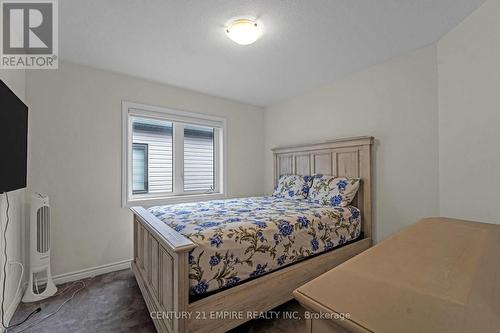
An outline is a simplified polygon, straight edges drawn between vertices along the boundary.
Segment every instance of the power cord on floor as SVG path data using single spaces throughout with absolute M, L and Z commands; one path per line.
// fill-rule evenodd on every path
M 20 333 L 39 324 L 43 321 L 51 317 L 60 311 L 65 304 L 72 300 L 75 296 L 77 294 L 87 286 L 83 280 L 81 281 L 77 281 L 73 283 L 64 289 L 59 293 L 55 295 L 55 296 L 64 294 L 73 287 L 78 284 L 81 284 L 82 286 L 73 292 L 71 296 L 67 299 L 54 311 L 40 318 L 34 322 L 23 328 L 15 332 L 16 333 Z
M 5 333 L 9 332 L 9 330 L 15 327 L 17 327 L 25 323 L 30 317 L 39 312 L 42 310 L 41 307 L 38 307 L 38 308 L 34 310 L 25 317 L 25 319 L 24 319 L 18 323 L 11 325 L 5 328 Z

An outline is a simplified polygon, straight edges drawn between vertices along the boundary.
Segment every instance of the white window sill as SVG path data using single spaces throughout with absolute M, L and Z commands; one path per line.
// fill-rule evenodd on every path
M 142 206 L 147 207 L 159 205 L 166 205 L 184 203 L 204 201 L 213 200 L 223 199 L 227 198 L 227 195 L 222 193 L 211 193 L 207 194 L 180 195 L 177 196 L 163 197 L 134 198 L 127 201 L 126 207 Z

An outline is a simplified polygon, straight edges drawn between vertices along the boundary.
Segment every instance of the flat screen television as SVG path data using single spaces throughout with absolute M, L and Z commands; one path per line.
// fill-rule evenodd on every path
M 0 193 L 8 192 L 26 187 L 27 171 L 27 153 L 28 109 L 26 105 L 16 96 L 2 80 L 0 80 Z

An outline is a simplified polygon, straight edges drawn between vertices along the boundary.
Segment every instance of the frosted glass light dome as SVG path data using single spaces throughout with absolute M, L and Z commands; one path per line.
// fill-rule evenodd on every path
M 242 45 L 248 45 L 253 43 L 260 37 L 261 33 L 260 25 L 254 20 L 250 19 L 241 19 L 235 19 L 229 22 L 225 29 L 227 36 L 236 43 Z

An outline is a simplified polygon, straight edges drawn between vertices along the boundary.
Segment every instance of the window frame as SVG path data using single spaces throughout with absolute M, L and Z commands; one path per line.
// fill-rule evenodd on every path
M 178 110 L 164 107 L 148 105 L 126 101 L 122 101 L 122 207 L 130 207 L 139 205 L 146 206 L 161 204 L 168 204 L 227 198 L 226 143 L 227 133 L 226 127 L 227 123 L 225 118 L 199 113 Z M 141 117 L 162 120 L 172 122 L 173 130 L 172 138 L 173 142 L 173 173 L 172 192 L 136 194 L 132 193 L 132 117 Z M 184 191 L 183 177 L 184 173 L 184 124 L 213 127 L 215 129 L 214 134 L 214 178 L 215 188 L 214 192 L 200 191 Z

